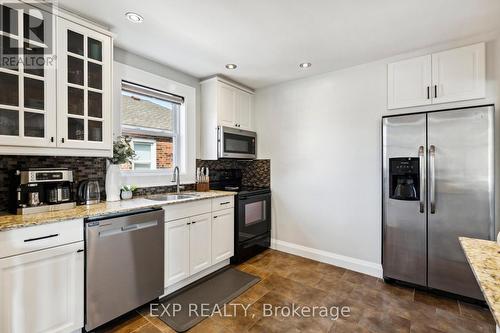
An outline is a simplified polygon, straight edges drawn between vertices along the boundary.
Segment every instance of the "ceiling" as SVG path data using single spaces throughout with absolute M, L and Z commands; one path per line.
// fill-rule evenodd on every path
M 110 27 L 118 35 L 114 43 L 121 48 L 201 78 L 216 74 L 222 74 L 254 88 L 258 88 L 289 80 L 340 69 L 441 43 L 495 30 L 500 27 L 500 0 L 494 0 L 266 0 L 74 0 L 58 0 L 61 6 Z M 140 24 L 130 23 L 124 15 L 130 11 L 140 13 L 146 19 Z M 312 67 L 308 69 L 298 68 L 300 62 L 312 62 Z M 223 66 L 228 63 L 238 64 L 237 70 L 228 70 Z

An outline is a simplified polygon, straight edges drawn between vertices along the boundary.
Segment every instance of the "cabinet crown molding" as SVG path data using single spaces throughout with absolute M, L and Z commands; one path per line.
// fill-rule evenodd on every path
M 200 81 L 200 84 L 204 84 L 208 82 L 216 81 L 224 83 L 233 87 L 244 91 L 251 94 L 255 94 L 255 90 L 251 88 L 232 80 L 225 77 L 219 75 L 215 75 L 204 79 Z

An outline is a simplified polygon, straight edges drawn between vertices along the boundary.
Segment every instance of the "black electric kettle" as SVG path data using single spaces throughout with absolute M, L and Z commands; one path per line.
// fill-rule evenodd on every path
M 81 181 L 78 188 L 78 195 L 79 203 L 82 204 L 89 205 L 96 204 L 100 202 L 100 189 L 99 185 L 98 180 L 92 179 Z

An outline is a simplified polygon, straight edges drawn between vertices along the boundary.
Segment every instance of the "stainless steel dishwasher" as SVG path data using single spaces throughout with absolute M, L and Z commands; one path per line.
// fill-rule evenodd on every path
M 164 290 L 164 211 L 160 209 L 148 209 L 121 214 L 117 214 L 99 218 L 90 218 L 86 220 L 85 229 L 86 261 L 85 285 L 86 289 L 85 320 L 85 329 L 89 331 L 140 306 L 161 296 Z

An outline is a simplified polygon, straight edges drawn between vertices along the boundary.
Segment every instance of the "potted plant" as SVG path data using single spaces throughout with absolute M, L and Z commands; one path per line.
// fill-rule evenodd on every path
M 133 193 L 137 188 L 136 186 L 132 185 L 125 185 L 121 187 L 121 193 L 120 195 L 122 200 L 127 200 L 132 198 L 133 197 Z
M 113 157 L 108 159 L 109 163 L 106 174 L 105 191 L 106 189 L 106 201 L 120 201 L 120 164 L 129 164 L 136 155 L 130 144 L 131 138 L 127 136 L 119 136 L 113 143 Z

